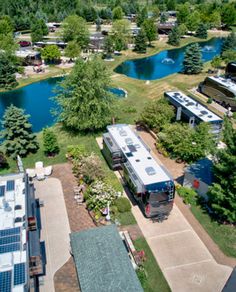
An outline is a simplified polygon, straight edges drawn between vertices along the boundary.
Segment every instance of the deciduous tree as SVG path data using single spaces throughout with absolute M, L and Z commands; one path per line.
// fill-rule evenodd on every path
M 68 42 L 68 43 L 65 49 L 65 56 L 69 57 L 69 58 L 73 59 L 79 56 L 81 52 L 81 49 L 78 43 L 75 40 L 73 41 Z
M 150 101 L 144 108 L 141 114 L 141 121 L 145 123 L 148 127 L 156 132 L 158 132 L 163 129 L 165 125 L 169 124 L 174 117 L 175 115 L 173 106 L 169 105 L 167 101 L 163 98 L 164 99 Z
M 110 85 L 110 73 L 104 63 L 99 57 L 95 57 L 87 62 L 80 59 L 78 59 L 72 71 L 61 84 L 61 89 L 57 95 L 56 100 L 60 106 L 61 110 L 58 114 L 59 119 L 67 128 L 80 131 L 85 130 L 93 131 L 102 128 L 111 121 L 112 114 L 112 110 L 114 99 L 112 94 L 107 91 Z
M 81 48 L 85 48 L 88 46 L 89 40 L 89 33 L 88 28 L 86 22 L 83 18 L 76 15 L 71 15 L 66 18 L 65 19 L 62 24 L 62 36 L 64 41 L 67 42 L 74 40 L 79 44 Z
M 45 61 L 45 62 L 50 63 L 55 63 L 59 61 L 61 55 L 60 51 L 56 45 L 50 45 L 46 46 L 43 50 L 42 48 L 42 56 Z
M 114 8 L 112 12 L 113 18 L 113 20 L 121 20 L 123 18 L 124 14 L 122 8 L 119 6 L 118 6 Z
M 157 36 L 157 28 L 153 19 L 147 19 L 143 22 L 143 26 L 142 24 L 144 30 L 149 43 L 150 46 L 151 44 L 151 42 L 155 40 L 156 40 Z

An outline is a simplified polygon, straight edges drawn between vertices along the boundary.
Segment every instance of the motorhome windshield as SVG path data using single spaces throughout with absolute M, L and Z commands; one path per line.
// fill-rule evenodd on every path
M 169 193 L 167 192 L 153 192 L 151 193 L 150 194 L 148 200 L 149 203 L 156 202 L 156 203 L 159 202 L 168 201 L 169 197 Z

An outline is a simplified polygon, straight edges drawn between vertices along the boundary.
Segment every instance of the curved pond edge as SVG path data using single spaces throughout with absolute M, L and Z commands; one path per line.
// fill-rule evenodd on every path
M 123 76 L 127 76 L 125 77 L 133 79 L 137 80 L 144 81 L 146 80 L 143 80 L 128 76 L 127 75 L 116 72 L 115 73 L 115 69 L 123 63 L 127 61 L 132 61 L 140 59 L 143 59 L 155 56 L 163 51 L 169 51 L 186 47 L 191 44 L 205 42 L 212 40 L 210 39 L 219 38 L 224 38 L 227 36 L 217 35 L 211 35 L 206 39 L 201 39 L 195 38 L 198 40 L 191 41 L 185 44 L 178 46 L 174 47 L 170 45 L 168 45 L 169 47 L 158 50 L 156 52 L 147 54 L 138 55 L 131 58 L 128 58 L 120 61 L 113 70 L 114 73 Z M 155 80 L 159 80 L 164 78 L 166 77 L 163 77 L 159 79 L 155 79 Z M 172 73 L 174 74 L 170 74 L 169 76 L 175 74 L 177 73 Z M 154 81 L 153 79 L 152 81 Z

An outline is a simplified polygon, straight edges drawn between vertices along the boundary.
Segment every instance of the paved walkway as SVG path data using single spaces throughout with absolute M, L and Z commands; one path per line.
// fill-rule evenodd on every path
M 64 198 L 66 206 L 69 221 L 71 232 L 74 232 L 91 228 L 95 226 L 86 209 L 84 205 L 78 205 L 74 199 L 74 195 L 73 186 L 77 186 L 77 182 L 72 172 L 72 167 L 70 163 L 64 163 L 64 164 L 53 165 L 53 176 L 60 180 L 63 188 Z M 56 292 L 75 292 L 80 291 L 77 276 L 75 265 L 72 256 L 66 263 L 66 264 L 59 269 L 55 274 L 54 279 L 54 283 Z
M 55 291 L 54 286 L 53 278 L 56 271 L 60 268 L 67 262 L 70 257 L 70 247 L 69 238 L 70 228 L 61 184 L 59 180 L 55 178 L 49 178 L 43 181 L 35 181 L 34 183 L 36 190 L 36 197 L 44 201 L 44 207 L 41 208 L 41 218 L 42 222 L 41 241 L 45 240 L 47 262 L 46 267 L 46 274 L 44 277 L 44 282 L 43 286 L 40 286 L 40 291 L 45 292 L 51 292 Z

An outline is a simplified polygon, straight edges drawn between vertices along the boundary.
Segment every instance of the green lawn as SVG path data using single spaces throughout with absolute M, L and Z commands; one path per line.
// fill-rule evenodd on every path
M 119 213 L 118 215 L 118 219 L 120 223 L 120 224 L 125 226 L 128 225 L 132 225 L 137 224 L 136 220 L 133 215 L 131 211 L 127 211 L 129 212 Z
M 147 279 L 146 281 L 142 281 L 142 285 L 145 292 L 164 292 L 171 291 L 169 286 L 166 280 L 151 251 L 149 246 L 144 237 L 140 237 L 134 241 L 134 245 L 137 250 L 144 250 L 146 258 L 146 260 L 143 264 L 144 269 L 146 273 Z
M 193 213 L 196 218 L 204 228 L 219 247 L 225 255 L 236 258 L 236 228 L 232 226 L 219 224 L 219 223 L 211 219 L 211 218 L 200 206 L 196 205 L 192 205 L 191 208 L 192 213 Z
M 101 136 L 101 134 L 85 134 L 87 135 L 77 134 L 73 135 L 63 130 L 58 124 L 51 128 L 54 129 L 57 136 L 60 149 L 60 153 L 56 156 L 52 158 L 45 157 L 43 150 L 42 133 L 41 131 L 37 136 L 38 140 L 40 144 L 40 147 L 37 153 L 28 155 L 27 157 L 22 159 L 25 168 L 33 168 L 36 161 L 43 161 L 45 166 L 59 163 L 63 163 L 67 161 L 65 155 L 67 151 L 67 145 L 84 145 L 87 152 L 93 152 L 98 155 L 101 159 L 102 163 L 105 173 L 105 181 L 110 183 L 116 190 L 121 191 L 122 187 L 119 181 L 112 170 L 110 170 L 107 164 L 102 155 L 99 147 L 96 141 L 96 136 Z M 17 171 L 16 164 L 12 159 L 8 159 L 10 169 L 0 170 L 0 174 L 8 173 Z

